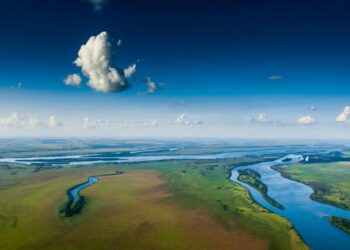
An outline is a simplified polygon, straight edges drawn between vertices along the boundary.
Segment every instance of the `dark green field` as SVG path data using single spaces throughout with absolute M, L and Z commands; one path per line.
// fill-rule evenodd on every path
M 332 222 L 330 223 L 332 223 L 339 228 L 346 232 L 350 234 L 350 220 L 344 218 L 333 216 L 328 219 Z

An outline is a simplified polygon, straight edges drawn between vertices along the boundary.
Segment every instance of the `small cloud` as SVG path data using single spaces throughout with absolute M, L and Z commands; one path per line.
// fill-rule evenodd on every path
M 70 74 L 63 80 L 64 84 L 65 84 L 69 86 L 80 86 L 81 82 L 82 79 L 81 79 L 80 75 L 76 74 Z
M 84 75 L 89 78 L 88 85 L 93 89 L 100 92 L 119 92 L 125 90 L 130 86 L 127 78 L 131 77 L 136 71 L 136 64 L 132 65 L 124 70 L 112 65 L 111 61 L 113 48 L 111 43 L 109 40 L 107 32 L 102 32 L 95 36 L 91 36 L 86 43 L 87 44 L 82 45 L 78 53 L 78 57 L 74 63 L 79 67 L 80 67 Z
M 154 82 L 150 77 L 147 77 L 146 80 L 146 84 L 147 90 L 143 92 L 139 93 L 140 94 L 145 94 L 143 95 L 152 94 L 154 93 L 163 86 L 163 84 Z
M 132 64 L 134 65 L 130 65 L 128 68 L 124 69 L 124 76 L 127 78 L 131 77 L 136 71 L 136 64 Z
M 62 123 L 56 120 L 56 117 L 53 115 L 52 114 L 49 118 L 48 125 L 50 127 L 55 127 L 62 126 Z
M 148 77 L 147 78 L 147 92 L 149 93 L 153 93 L 158 89 L 158 85 Z
M 183 124 L 185 121 L 185 119 L 186 115 L 184 114 L 180 114 L 176 119 L 175 123 Z
M 147 93 L 154 93 L 156 91 L 160 88 L 161 88 L 163 84 L 157 83 L 153 81 L 152 81 L 150 77 L 147 77 Z
M 272 121 L 267 117 L 268 116 L 264 113 L 259 113 L 256 118 L 247 117 L 246 120 L 249 123 L 268 123 Z
M 115 124 L 114 123 L 112 120 L 106 119 L 108 120 L 103 119 L 91 120 L 90 118 L 86 117 L 84 117 L 83 120 L 83 128 L 85 129 L 89 129 L 106 128 L 111 127 Z
M 287 121 L 275 120 L 271 119 L 264 113 L 258 113 L 256 117 L 249 117 L 245 118 L 245 124 L 259 125 L 268 126 L 279 126 L 283 127 L 286 126 L 290 126 L 295 125 L 295 123 L 285 122 Z M 242 121 L 230 121 L 231 124 L 240 125 L 242 124 Z
M 35 116 L 23 116 L 19 114 L 16 111 L 8 116 L 0 118 L 0 126 L 7 127 L 7 128 L 24 127 L 36 127 L 42 124 L 39 119 Z
M 302 125 L 310 125 L 315 123 L 315 119 L 311 116 L 309 115 L 305 115 L 307 116 L 304 116 L 299 119 L 298 118 L 298 123 Z
M 90 129 L 97 128 L 98 126 L 97 122 L 95 122 L 91 120 L 87 117 L 86 117 L 84 118 L 83 119 L 83 128 L 86 129 Z
M 120 38 L 117 42 L 117 46 L 120 47 L 123 45 L 123 42 Z
M 315 106 L 311 105 L 310 108 L 311 111 L 317 111 L 319 109 Z
M 350 106 L 345 106 L 343 112 L 337 116 L 336 121 L 336 122 L 340 123 L 344 123 L 349 121 L 350 111 Z
M 261 122 L 269 122 L 270 121 L 267 117 L 265 113 L 259 113 L 256 119 L 256 121 Z
M 109 0 L 84 0 L 90 3 L 93 7 L 95 11 L 101 11 L 104 6 L 108 1 Z
M 175 124 L 190 125 L 201 125 L 204 123 L 201 121 L 195 120 L 193 121 L 189 120 L 185 113 L 178 115 L 175 121 Z M 167 123 L 171 124 L 171 122 L 169 122 Z
M 204 123 L 201 121 L 196 120 L 195 119 L 194 124 L 198 125 L 202 125 Z
M 37 117 L 29 117 L 28 120 L 27 125 L 30 127 L 36 127 L 40 125 L 41 124 Z
M 272 75 L 267 78 L 269 80 L 282 80 L 284 77 L 280 75 Z
M 119 122 L 115 124 L 120 127 L 138 128 L 151 128 L 158 127 L 159 125 L 159 123 L 155 120 L 154 120 L 150 122 L 145 121 L 141 121 L 131 120 L 132 121 Z

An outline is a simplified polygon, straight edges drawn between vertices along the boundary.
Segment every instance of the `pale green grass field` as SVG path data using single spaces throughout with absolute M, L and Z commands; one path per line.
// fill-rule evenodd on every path
M 111 164 L 97 165 L 81 168 L 68 168 L 45 170 L 34 173 L 27 169 L 0 169 L 0 249 L 169 249 L 305 249 L 306 247 L 287 220 L 269 212 L 254 203 L 244 188 L 228 180 L 229 165 L 237 165 L 258 159 L 246 160 L 242 159 L 226 162 L 175 161 L 132 164 Z M 86 180 L 89 175 L 111 173 L 117 169 L 125 171 L 123 175 L 104 177 L 96 184 L 82 191 L 82 195 L 86 196 L 87 202 L 82 213 L 70 218 L 60 217 L 59 210 L 64 206 L 66 199 L 65 190 Z M 14 170 L 17 175 L 12 175 Z

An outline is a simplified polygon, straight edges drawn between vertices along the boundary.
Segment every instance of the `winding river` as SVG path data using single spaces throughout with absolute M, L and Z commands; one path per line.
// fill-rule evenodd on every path
M 275 171 L 271 167 L 276 165 L 294 163 L 304 160 L 301 155 L 288 155 L 278 160 L 243 166 L 232 169 L 230 180 L 234 182 L 238 183 L 248 189 L 254 200 L 269 210 L 286 218 L 290 221 L 304 240 L 312 249 L 323 250 L 343 250 L 350 249 L 350 236 L 346 233 L 331 224 L 328 220 L 328 216 L 337 216 L 350 219 L 350 211 L 314 201 L 309 198 L 313 191 L 309 186 L 282 177 L 279 172 Z M 253 169 L 261 174 L 261 181 L 268 186 L 268 195 L 282 205 L 286 209 L 282 210 L 277 208 L 266 201 L 258 191 L 249 185 L 238 180 L 238 170 Z M 283 161 L 288 158 L 292 160 L 287 162 Z
M 314 201 L 309 198 L 313 191 L 310 187 L 303 184 L 283 177 L 276 171 L 270 167 L 281 164 L 288 164 L 302 161 L 303 157 L 297 154 L 304 152 L 326 152 L 329 150 L 319 149 L 312 150 L 309 148 L 304 150 L 300 149 L 276 149 L 258 150 L 240 151 L 224 153 L 195 155 L 152 155 L 132 154 L 127 156 L 123 156 L 116 154 L 109 155 L 97 154 L 65 156 L 40 157 L 22 158 L 1 158 L 0 162 L 15 162 L 25 164 L 51 164 L 56 165 L 63 164 L 76 165 L 109 162 L 123 163 L 130 162 L 143 162 L 165 160 L 174 160 L 195 159 L 199 160 L 208 159 L 220 159 L 240 157 L 251 155 L 281 154 L 288 155 L 278 160 L 269 162 L 265 162 L 234 168 L 231 172 L 230 180 L 239 184 L 247 188 L 255 201 L 267 209 L 275 213 L 288 219 L 293 225 L 304 240 L 312 249 L 323 250 L 343 250 L 350 249 L 350 236 L 346 233 L 331 224 L 328 220 L 328 216 L 337 216 L 350 219 L 350 211 Z M 261 181 L 267 185 L 268 189 L 268 196 L 275 200 L 283 206 L 284 210 L 279 209 L 268 203 L 256 189 L 238 180 L 238 169 L 253 169 L 261 174 Z M 87 182 L 78 185 L 70 190 L 70 194 L 74 198 L 74 202 L 78 201 L 80 191 L 98 181 L 98 176 L 90 176 Z
M 69 190 L 71 197 L 73 197 L 73 203 L 77 203 L 80 197 L 79 194 L 80 191 L 94 184 L 98 181 L 98 177 L 96 176 L 90 176 L 87 181 L 74 187 Z

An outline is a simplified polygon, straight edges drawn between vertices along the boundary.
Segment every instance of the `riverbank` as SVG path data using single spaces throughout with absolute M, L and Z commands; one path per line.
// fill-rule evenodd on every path
M 280 172 L 283 177 L 302 183 L 309 186 L 313 189 L 313 193 L 310 195 L 310 199 L 320 202 L 328 204 L 345 209 L 350 209 L 350 162 L 331 162 L 329 163 L 308 163 L 288 165 L 282 165 L 273 167 L 276 171 Z

